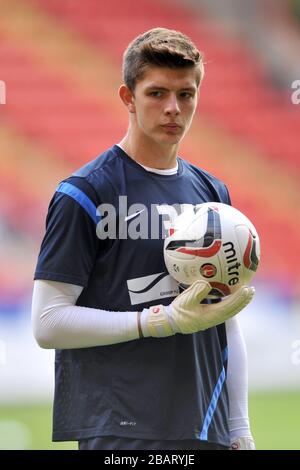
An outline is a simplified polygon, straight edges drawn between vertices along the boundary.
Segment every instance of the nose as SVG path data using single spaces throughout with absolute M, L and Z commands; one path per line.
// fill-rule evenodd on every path
M 180 110 L 177 97 L 176 94 L 170 94 L 170 95 L 167 100 L 165 108 L 165 114 L 170 115 L 178 115 L 180 111 Z

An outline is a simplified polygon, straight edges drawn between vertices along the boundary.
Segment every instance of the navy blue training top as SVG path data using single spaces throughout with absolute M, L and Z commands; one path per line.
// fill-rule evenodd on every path
M 46 224 L 46 233 L 42 243 L 34 279 L 54 280 L 84 286 L 76 305 L 112 311 L 136 311 L 157 304 L 168 305 L 178 293 L 178 285 L 167 272 L 163 257 L 163 241 L 171 218 L 188 206 L 210 201 L 230 203 L 227 187 L 210 174 L 178 158 L 178 172 L 174 175 L 161 175 L 149 172 L 134 161 L 119 147 L 115 145 L 60 184 L 50 203 Z M 226 375 L 227 349 L 225 324 L 201 332 L 188 335 L 177 334 L 166 338 L 145 338 L 106 346 L 56 351 L 53 440 L 77 440 L 99 436 L 114 436 L 163 440 L 198 439 L 229 446 L 228 413 L 228 399 L 225 381 Z

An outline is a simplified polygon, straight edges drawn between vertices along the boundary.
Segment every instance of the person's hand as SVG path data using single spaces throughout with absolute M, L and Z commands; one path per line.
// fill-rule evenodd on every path
M 211 289 L 210 283 L 200 280 L 195 282 L 188 288 L 175 298 L 173 302 L 168 306 L 158 305 L 143 310 L 141 314 L 141 329 L 143 336 L 162 337 L 172 335 L 176 333 L 189 334 L 204 330 L 222 323 L 238 313 L 250 302 L 254 294 L 254 288 L 246 286 L 242 286 L 238 291 L 222 300 L 218 303 L 210 304 L 200 304 L 200 302 L 206 298 Z
M 256 450 L 255 445 L 253 438 L 254 437 L 248 436 L 244 437 L 242 437 L 236 438 L 232 443 L 231 441 L 230 450 Z

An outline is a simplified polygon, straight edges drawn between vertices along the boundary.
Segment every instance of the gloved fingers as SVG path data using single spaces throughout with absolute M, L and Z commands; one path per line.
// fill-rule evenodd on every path
M 208 321 L 208 327 L 213 326 L 217 324 L 222 323 L 238 313 L 250 302 L 254 295 L 255 289 L 251 287 L 246 286 L 242 286 L 237 292 L 229 296 L 220 302 L 215 304 L 205 305 L 201 305 L 202 313 Z M 211 318 L 211 321 L 208 319 Z
M 238 313 L 249 304 L 253 297 L 255 293 L 254 287 L 242 286 L 238 291 L 224 299 L 219 304 L 215 304 L 216 307 L 225 312 L 228 312 L 228 318 Z

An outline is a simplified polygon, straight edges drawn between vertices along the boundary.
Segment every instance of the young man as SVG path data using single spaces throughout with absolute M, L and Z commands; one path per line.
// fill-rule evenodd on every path
M 119 94 L 129 113 L 129 129 L 122 141 L 79 170 L 59 185 L 50 205 L 47 220 L 47 229 L 36 268 L 32 311 L 34 335 L 42 348 L 56 348 L 56 371 L 53 440 L 79 440 L 79 449 L 226 449 L 235 440 L 235 447 L 249 448 L 253 445 L 247 414 L 247 383 L 244 345 L 235 319 L 229 320 L 250 302 L 254 289 L 245 286 L 236 293 L 220 303 L 208 304 L 205 299 L 211 288 L 207 282 L 198 281 L 179 295 L 178 286 L 167 273 L 163 259 L 163 239 L 175 214 L 206 201 L 231 202 L 225 185 L 212 176 L 178 157 L 178 146 L 189 128 L 197 105 L 199 88 L 204 72 L 202 57 L 190 39 L 176 31 L 157 28 L 138 36 L 127 48 L 123 62 L 124 83 L 120 88 Z M 229 352 L 228 380 L 226 385 L 227 345 L 225 323 L 228 319 L 228 336 L 235 338 Z

